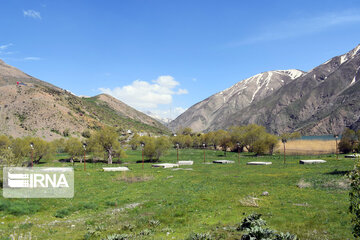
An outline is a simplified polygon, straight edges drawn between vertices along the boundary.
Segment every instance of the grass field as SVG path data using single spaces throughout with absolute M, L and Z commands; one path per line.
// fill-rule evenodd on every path
M 261 213 L 270 227 L 279 231 L 297 234 L 300 239 L 352 239 L 348 195 L 348 185 L 345 174 L 353 168 L 354 160 L 340 157 L 337 161 L 335 155 L 307 156 L 287 156 L 287 165 L 283 165 L 283 155 L 255 157 L 245 153 L 241 155 L 239 164 L 237 153 L 229 153 L 224 158 L 221 151 L 206 150 L 206 161 L 221 159 L 236 160 L 235 164 L 222 165 L 212 164 L 203 164 L 203 150 L 180 150 L 180 160 L 195 160 L 194 166 L 182 166 L 183 169 L 190 168 L 194 170 L 151 169 L 151 163 L 145 163 L 145 170 L 136 161 L 141 160 L 141 151 L 127 151 L 128 157 L 122 165 L 130 168 L 131 172 L 102 172 L 101 168 L 106 165 L 101 163 L 88 163 L 86 173 L 80 163 L 75 163 L 75 197 L 71 199 L 5 199 L 0 196 L 0 239 L 9 239 L 10 234 L 17 239 L 42 239 L 101 239 L 111 234 L 118 233 L 131 234 L 139 239 L 186 239 L 190 233 L 207 233 L 227 239 L 238 239 L 232 228 L 246 216 L 254 212 Z M 301 165 L 297 162 L 302 159 L 325 159 L 327 163 L 319 165 Z M 172 150 L 160 160 L 163 162 L 176 162 L 176 151 Z M 250 166 L 245 163 L 249 161 L 272 161 L 274 165 L 264 166 Z M 55 161 L 42 164 L 40 166 L 70 166 L 70 163 Z M 270 196 L 260 196 L 263 191 L 268 191 Z M 66 158 L 60 154 L 57 158 Z

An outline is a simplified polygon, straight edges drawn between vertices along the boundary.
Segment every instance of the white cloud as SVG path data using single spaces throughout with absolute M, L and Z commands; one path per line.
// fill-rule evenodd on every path
M 41 19 L 41 17 L 40 12 L 30 9 L 28 10 L 23 10 L 23 15 L 26 17 L 34 18 L 35 19 Z
M 179 89 L 176 93 L 177 95 L 188 94 L 188 90 L 186 89 Z
M 8 43 L 10 44 L 0 45 L 0 50 L 5 50 L 11 46 L 13 46 L 13 44 L 12 43 Z
M 233 47 L 269 41 L 285 39 L 301 36 L 323 31 L 329 28 L 343 25 L 347 24 L 358 23 L 360 22 L 360 11 L 356 10 L 349 10 L 351 11 L 346 11 L 327 13 L 320 15 L 308 18 L 295 19 L 266 26 L 257 34 L 249 37 L 242 40 L 230 43 L 228 46 Z
M 187 109 L 180 107 L 176 107 L 168 110 L 154 109 L 150 111 L 144 111 L 145 114 L 149 114 L 148 115 L 157 119 L 159 119 L 166 122 L 169 122 L 174 119 L 181 114 L 187 110 Z
M 171 104 L 173 99 L 173 95 L 186 94 L 189 92 L 185 89 L 178 89 L 176 92 L 175 88 L 180 84 L 171 76 L 160 76 L 155 81 L 149 82 L 139 80 L 135 80 L 132 84 L 120 87 L 116 87 L 112 89 L 108 88 L 98 88 L 102 93 L 106 93 L 120 100 L 133 107 L 141 110 L 156 109 L 158 105 Z
M 27 61 L 38 61 L 42 59 L 39 57 L 25 57 L 24 60 Z

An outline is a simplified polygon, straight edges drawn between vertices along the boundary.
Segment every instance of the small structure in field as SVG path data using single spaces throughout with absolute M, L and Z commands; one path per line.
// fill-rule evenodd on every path
M 179 167 L 179 164 L 165 163 L 161 163 L 163 164 L 153 164 L 152 167 L 169 168 Z
M 227 160 L 214 160 L 213 163 L 224 164 L 228 164 L 235 163 L 235 161 Z
M 127 171 L 131 170 L 127 167 L 103 167 L 103 169 L 105 172 L 112 171 Z
M 270 165 L 273 163 L 271 162 L 247 162 L 247 165 Z
M 193 161 L 178 161 L 177 164 L 181 166 L 182 165 L 193 165 Z
M 324 160 L 300 160 L 299 163 L 302 164 L 313 164 L 326 163 L 326 161 Z

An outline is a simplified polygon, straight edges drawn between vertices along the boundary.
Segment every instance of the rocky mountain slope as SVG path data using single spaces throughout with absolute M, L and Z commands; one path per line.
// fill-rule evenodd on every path
M 242 111 L 228 117 L 226 123 L 218 121 L 214 124 L 219 124 L 219 128 L 225 128 L 233 124 L 241 124 L 256 123 L 267 127 L 271 132 L 278 133 L 293 131 L 300 131 L 305 134 L 318 135 L 326 134 L 341 133 L 345 127 L 357 128 L 360 121 L 360 85 L 359 81 L 360 77 L 360 45 L 344 55 L 335 57 L 281 88 L 273 94 L 262 100 L 246 108 Z
M 278 89 L 304 74 L 304 72 L 294 69 L 286 70 L 272 71 L 261 73 L 239 82 L 231 87 L 212 96 L 194 105 L 169 124 L 169 127 L 175 130 L 184 127 L 191 127 L 193 130 L 198 132 L 213 128 L 215 122 L 221 122 L 225 121 L 227 117 L 239 112 L 246 107 L 272 94 Z
M 164 133 L 168 131 L 163 125 L 154 119 L 128 106 L 122 102 L 110 96 L 103 94 L 90 98 L 80 98 L 67 91 L 32 77 L 9 65 L 0 60 L 0 134 L 6 134 L 16 137 L 29 135 L 42 137 L 49 140 L 62 136 L 64 131 L 68 131 L 72 135 L 80 136 L 81 133 L 86 130 L 97 129 L 105 124 L 115 126 L 125 130 L 129 129 L 157 133 Z
M 246 106 L 242 108 L 237 107 L 241 103 L 236 103 L 230 98 L 226 98 L 220 106 L 231 106 L 215 118 L 212 118 L 210 122 L 198 129 L 207 131 L 226 128 L 233 125 L 240 125 L 254 123 L 264 126 L 273 133 L 278 133 L 296 131 L 300 131 L 304 134 L 315 135 L 339 133 L 346 127 L 359 128 L 360 124 L 360 85 L 359 81 L 360 77 L 360 45 L 349 52 L 343 55 L 335 57 L 306 73 L 299 75 L 290 81 L 285 82 L 282 86 L 261 98 L 256 98 L 257 92 L 264 88 L 264 83 L 259 90 L 255 87 L 250 95 L 256 93 L 252 101 Z M 207 102 L 222 93 L 219 93 L 193 106 L 172 123 L 171 127 L 179 127 L 182 119 L 184 124 L 181 126 L 197 126 L 193 123 L 201 119 L 204 123 L 210 114 L 211 116 L 219 111 L 218 104 L 211 105 Z M 194 108 L 203 115 L 196 118 L 191 110 Z M 246 80 L 240 82 L 232 87 L 240 91 L 239 85 L 244 85 Z M 242 96 L 237 98 L 242 99 Z

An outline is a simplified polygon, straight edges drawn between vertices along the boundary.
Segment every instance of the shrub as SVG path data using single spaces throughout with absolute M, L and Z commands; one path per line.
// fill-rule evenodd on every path
M 265 222 L 262 218 L 261 220 L 261 214 L 258 214 L 254 213 L 245 218 L 243 220 L 239 225 L 237 228 L 238 231 L 241 231 L 253 228 L 254 227 L 260 227 L 266 225 L 266 220 Z
M 69 129 L 65 129 L 63 132 L 63 136 L 65 137 L 69 137 L 70 135 L 70 130 Z
M 358 137 L 357 136 L 356 132 L 350 129 L 346 128 L 342 134 L 342 137 L 339 143 L 338 147 L 340 152 L 347 153 L 351 152 L 352 151 L 356 148 L 356 142 Z
M 85 138 L 90 138 L 91 136 L 91 132 L 88 130 L 86 130 L 82 132 L 82 136 Z
M 353 233 L 353 234 L 356 238 L 360 236 L 360 166 L 359 161 L 355 166 L 353 171 L 349 173 L 349 177 L 351 182 L 351 189 L 349 194 L 350 198 L 350 205 L 349 210 L 352 215 Z
M 55 214 L 53 215 L 57 218 L 64 218 L 66 216 L 70 215 L 72 213 L 69 208 L 67 208 L 63 209 L 57 210 Z
M 21 202 L 19 201 L 11 202 L 4 200 L 2 201 L 0 201 L 0 211 L 2 211 L 8 214 L 11 214 L 16 216 L 27 215 L 33 214 L 37 212 L 41 209 L 41 206 L 37 204 L 29 202 Z
M 108 237 L 101 239 L 104 240 L 127 240 L 131 238 L 131 235 L 125 234 L 113 234 L 111 235 L 106 236 Z
M 187 239 L 185 240 L 211 240 L 213 239 L 210 233 L 191 233 Z
M 243 220 L 238 226 L 236 230 L 239 231 L 244 231 L 248 232 L 246 233 L 242 236 L 241 240 L 292 240 L 296 240 L 298 236 L 287 233 L 276 233 L 276 231 L 268 228 L 263 228 L 266 224 L 265 220 L 261 219 L 261 214 L 258 214 L 254 213 L 243 219 Z

